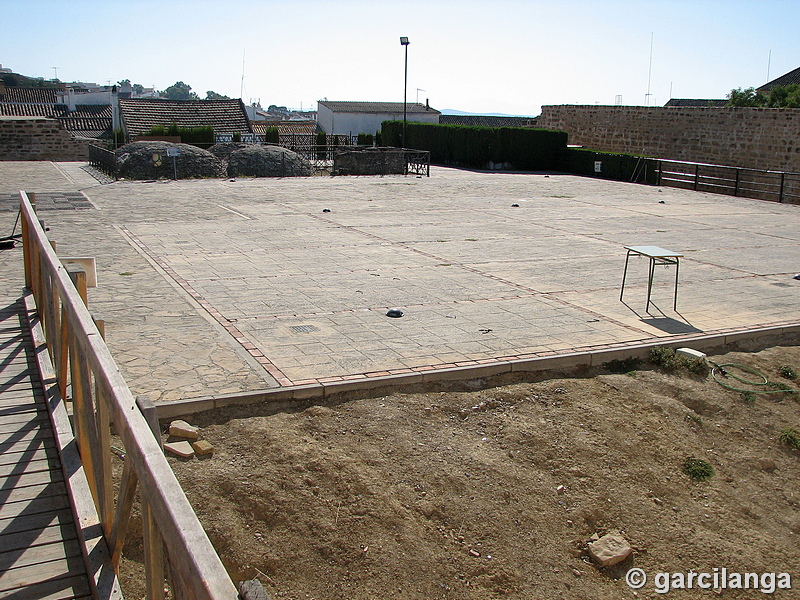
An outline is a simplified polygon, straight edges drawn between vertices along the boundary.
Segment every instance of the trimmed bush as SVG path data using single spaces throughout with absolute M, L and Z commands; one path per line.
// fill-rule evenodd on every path
M 145 136 L 164 137 L 180 137 L 181 143 L 188 144 L 203 148 L 207 148 L 213 145 L 215 141 L 214 134 L 214 130 L 212 126 L 188 127 L 180 127 L 175 123 L 171 123 L 167 128 L 162 125 L 153 126 L 149 131 L 144 133 Z
M 373 146 L 374 137 L 373 134 L 359 133 L 357 137 L 357 145 L 362 146 Z
M 278 144 L 280 136 L 279 135 L 279 129 L 275 126 L 270 126 L 265 129 L 265 143 L 272 144 Z
M 431 163 L 472 168 L 489 168 L 493 166 L 523 170 L 551 170 L 559 168 L 561 160 L 561 151 L 566 148 L 567 134 L 563 132 L 524 128 L 498 128 L 418 123 L 406 124 L 406 148 L 431 151 Z M 381 137 L 382 145 L 400 147 L 403 127 L 402 121 L 387 121 L 382 124 Z
M 563 159 L 562 170 L 569 173 L 591 176 L 622 181 L 633 181 L 655 185 L 657 181 L 657 174 L 655 161 L 634 155 L 600 152 L 579 148 L 565 148 L 562 152 Z M 595 161 L 602 162 L 600 172 L 595 172 Z

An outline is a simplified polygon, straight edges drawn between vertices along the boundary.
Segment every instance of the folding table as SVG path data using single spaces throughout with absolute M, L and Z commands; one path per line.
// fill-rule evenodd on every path
M 651 303 L 651 295 L 655 266 L 658 265 L 675 265 L 676 267 L 674 290 L 673 310 L 676 310 L 677 300 L 679 261 L 684 255 L 680 253 L 668 250 L 655 246 L 625 246 L 627 252 L 620 295 L 620 300 L 622 302 L 629 258 L 633 254 L 646 257 L 650 260 L 646 310 L 648 310 Z

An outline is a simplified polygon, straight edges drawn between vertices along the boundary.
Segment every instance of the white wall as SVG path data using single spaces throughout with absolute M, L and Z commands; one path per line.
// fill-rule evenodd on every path
M 335 113 L 320 103 L 318 111 L 317 120 L 320 128 L 328 134 L 356 135 L 360 133 L 373 134 L 381 130 L 381 122 L 389 120 L 403 120 L 403 113 Z M 438 124 L 439 120 L 439 113 L 408 113 L 406 118 L 407 122 L 420 122 Z

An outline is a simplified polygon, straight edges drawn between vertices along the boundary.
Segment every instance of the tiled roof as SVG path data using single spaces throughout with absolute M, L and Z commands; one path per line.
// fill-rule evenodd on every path
M 21 87 L 11 86 L 5 88 L 2 100 L 6 102 L 17 103 L 42 104 L 55 104 L 57 100 L 55 88 Z
M 290 135 L 294 134 L 301 135 L 308 135 L 316 133 L 316 121 L 259 121 L 251 123 L 254 133 L 262 135 L 265 133 L 265 129 L 269 127 L 277 127 L 278 131 L 280 135 Z
M 168 126 L 173 123 L 183 127 L 213 126 L 215 133 L 227 134 L 252 132 L 243 104 L 240 99 L 226 100 L 185 100 L 147 99 L 137 98 L 135 99 L 119 99 L 120 115 L 127 133 L 131 136 L 141 135 L 157 125 Z
M 35 104 L 13 103 L 8 103 L 0 102 L 0 115 L 7 116 L 22 116 L 20 117 L 30 116 L 51 117 L 55 116 L 55 107 L 58 105 L 46 104 Z
M 456 125 L 477 126 L 497 128 L 502 127 L 531 127 L 535 126 L 536 118 L 524 117 L 486 116 L 480 115 L 441 115 L 439 119 L 440 124 Z
M 62 127 L 74 135 L 79 135 L 83 137 L 99 137 L 103 134 L 110 134 L 112 127 L 112 118 L 80 118 L 68 117 L 66 118 L 59 118 Z M 91 136 L 86 134 L 91 132 Z
M 333 112 L 344 113 L 353 113 L 392 114 L 403 113 L 404 104 L 401 102 L 362 102 L 340 101 L 329 101 L 318 101 L 318 105 L 326 107 Z M 406 107 L 406 112 L 417 114 L 421 113 L 434 114 L 440 114 L 440 112 L 423 104 L 407 102 Z
M 725 107 L 728 101 L 725 99 L 686 99 L 672 98 L 664 105 L 667 107 Z
M 800 67 L 797 68 L 765 84 L 756 90 L 762 92 L 769 91 L 775 87 L 780 86 L 784 86 L 792 84 L 800 84 Z
M 80 105 L 76 105 L 76 110 L 62 116 L 67 116 L 71 118 L 106 118 L 111 119 L 113 115 L 112 106 L 110 105 Z

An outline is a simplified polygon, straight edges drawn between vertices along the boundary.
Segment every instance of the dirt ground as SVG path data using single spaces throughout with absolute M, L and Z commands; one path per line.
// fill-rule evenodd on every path
M 199 517 L 235 581 L 257 577 L 274 599 L 517 599 L 658 597 L 654 579 L 659 572 L 789 572 L 793 590 L 776 589 L 774 597 L 800 598 L 800 452 L 779 442 L 782 429 L 800 426 L 800 393 L 759 394 L 749 397 L 687 372 L 668 373 L 646 362 L 638 370 L 622 374 L 603 372 L 492 387 L 477 381 L 471 391 L 396 393 L 252 416 L 253 406 L 189 418 L 217 449 L 211 459 L 169 460 Z M 773 382 L 799 387 L 779 372 L 784 365 L 800 370 L 800 347 L 774 347 L 755 353 L 734 353 L 710 358 L 718 363 L 739 363 L 758 369 Z M 633 556 L 614 568 L 597 568 L 585 550 L 592 535 L 618 530 L 634 549 Z M 127 547 L 123 579 L 129 598 L 140 597 L 140 549 L 134 539 Z M 697 589 L 671 591 L 678 598 L 764 598 L 763 590 Z M 711 480 L 694 481 L 681 471 L 686 457 L 705 458 L 716 470 Z M 626 584 L 625 573 L 634 566 L 648 574 L 647 584 L 636 593 Z

